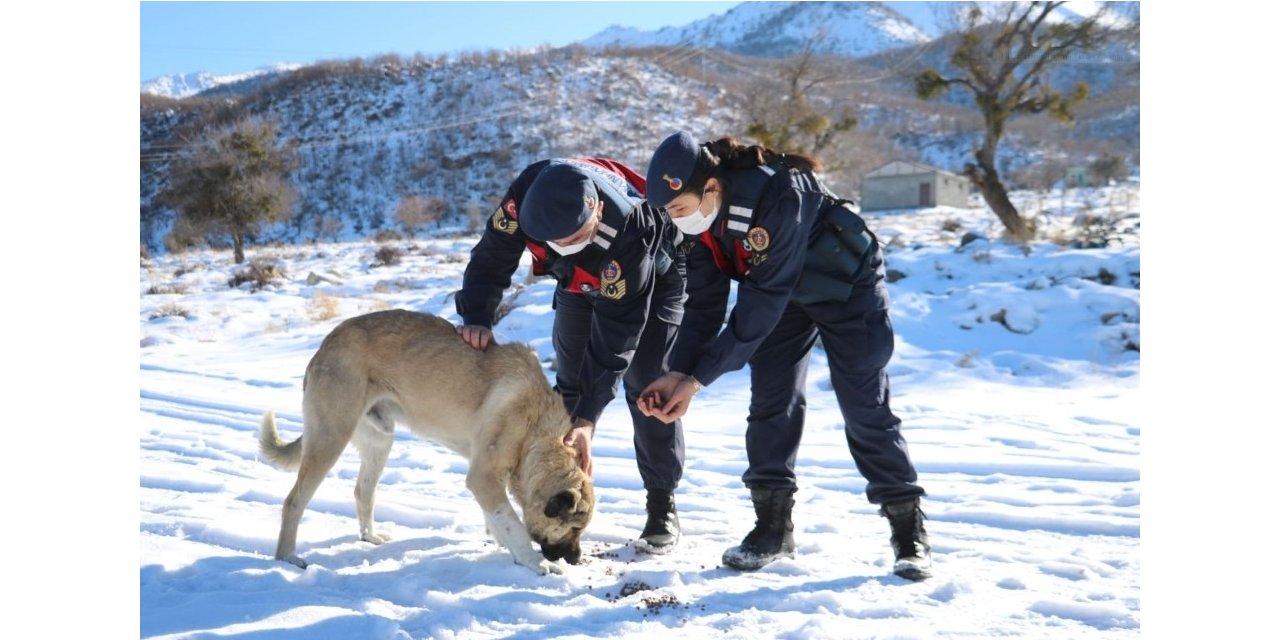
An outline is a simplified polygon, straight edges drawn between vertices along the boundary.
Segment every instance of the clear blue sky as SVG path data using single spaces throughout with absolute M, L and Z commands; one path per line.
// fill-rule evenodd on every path
M 647 30 L 682 25 L 715 14 L 722 14 L 739 2 L 234 2 L 168 2 L 146 1 L 140 3 L 140 80 L 145 81 L 161 75 L 206 71 L 217 74 L 242 72 L 279 62 L 306 64 L 325 59 L 343 59 L 389 53 L 405 55 L 529 47 L 544 44 L 559 46 L 582 40 L 614 24 Z

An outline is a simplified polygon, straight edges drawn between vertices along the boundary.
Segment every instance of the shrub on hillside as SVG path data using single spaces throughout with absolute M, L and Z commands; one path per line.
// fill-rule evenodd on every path
M 312 321 L 319 322 L 330 320 L 340 316 L 340 309 L 339 300 L 322 292 L 318 292 L 307 304 L 307 315 Z
M 260 258 L 251 261 L 247 266 L 236 272 L 228 282 L 230 288 L 239 288 L 246 283 L 250 284 L 250 291 L 255 292 L 266 287 L 277 283 L 286 277 L 285 269 L 273 260 Z
M 375 267 L 386 266 L 393 266 L 400 263 L 403 253 L 399 248 L 393 245 L 383 245 L 376 251 L 373 262 L 371 266 Z
M 174 302 L 170 302 L 159 307 L 149 315 L 149 319 L 153 320 L 166 317 L 180 317 L 188 319 L 192 316 L 191 312 Z

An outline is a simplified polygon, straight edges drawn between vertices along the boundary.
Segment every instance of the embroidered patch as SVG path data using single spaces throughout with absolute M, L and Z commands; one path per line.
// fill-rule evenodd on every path
M 672 178 L 665 174 L 662 177 L 673 191 L 678 191 L 682 188 L 683 184 L 682 180 L 679 178 Z
M 768 232 L 762 227 L 752 227 L 747 234 L 747 241 L 751 249 L 755 251 L 763 251 L 769 247 L 770 239 Z
M 515 219 L 508 217 L 502 208 L 498 208 L 493 215 L 491 219 L 491 226 L 497 231 L 508 234 L 514 234 L 518 227 L 518 223 Z
M 754 253 L 749 260 L 749 263 L 753 266 L 759 266 L 767 260 L 768 254 L 766 253 Z
M 621 299 L 626 294 L 626 284 L 625 279 L 617 282 L 607 284 L 603 284 L 600 290 L 601 294 L 607 298 L 615 300 Z
M 600 276 L 601 282 L 605 284 L 611 284 L 619 281 L 622 276 L 622 270 L 620 264 L 615 260 L 608 263 L 601 271 Z

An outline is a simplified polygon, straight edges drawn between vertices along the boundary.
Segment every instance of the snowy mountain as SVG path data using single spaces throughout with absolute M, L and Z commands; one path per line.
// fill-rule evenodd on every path
M 813 43 L 818 52 L 847 56 L 866 55 L 901 46 L 926 42 L 932 38 L 902 14 L 880 2 L 745 2 L 721 15 L 716 15 L 679 27 L 669 27 L 656 31 L 641 31 L 632 28 L 613 26 L 583 41 L 586 46 L 669 46 L 712 47 L 745 55 L 783 57 L 797 53 L 808 43 Z
M 171 98 L 186 98 L 217 87 L 238 83 L 253 79 L 259 79 L 296 69 L 302 66 L 298 64 L 281 63 L 241 73 L 216 75 L 202 71 L 192 73 L 164 75 L 141 83 L 141 93 Z
M 933 38 L 939 37 L 955 29 L 964 22 L 965 11 L 976 5 L 988 19 L 998 19 L 1012 10 L 1025 8 L 1026 2 L 1015 3 L 1004 0 L 969 2 L 925 1 L 907 1 L 886 1 L 883 4 L 910 20 L 913 24 Z M 1104 26 L 1119 28 L 1131 25 L 1139 16 L 1139 2 L 1121 1 L 1107 1 L 1101 22 Z M 1050 23 L 1065 21 L 1077 22 L 1097 12 L 1104 7 L 1104 3 L 1087 0 L 1070 0 L 1060 7 L 1046 19 Z

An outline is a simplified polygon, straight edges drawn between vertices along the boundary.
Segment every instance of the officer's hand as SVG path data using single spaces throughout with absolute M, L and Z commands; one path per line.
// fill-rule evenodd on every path
M 457 329 L 463 341 L 478 350 L 485 350 L 492 341 L 492 332 L 489 328 L 478 325 L 462 325 Z
M 687 374 L 676 372 L 670 372 L 649 384 L 641 393 L 637 403 L 637 408 L 646 416 L 658 417 L 665 422 L 671 422 L 675 419 L 666 420 L 661 414 L 664 407 L 682 381 L 687 378 Z
M 666 399 L 657 391 L 652 391 L 640 396 L 637 400 L 636 405 L 642 414 L 647 417 L 651 416 L 654 409 L 659 408 L 665 404 Z
M 564 443 L 572 447 L 577 451 L 580 467 L 588 476 L 592 476 L 593 466 L 590 448 L 594 427 L 593 423 L 581 418 L 576 418 L 570 430 L 564 439 Z
M 687 412 L 693 397 L 703 386 L 691 375 L 682 380 L 662 407 L 653 412 L 656 417 L 666 423 L 671 423 L 680 418 Z

